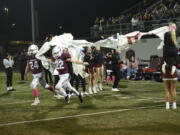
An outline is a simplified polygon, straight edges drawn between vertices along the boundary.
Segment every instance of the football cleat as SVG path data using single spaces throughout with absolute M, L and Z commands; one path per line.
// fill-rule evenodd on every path
M 86 92 L 83 92 L 84 95 L 88 95 L 88 92 L 84 91 Z
M 112 88 L 112 91 L 117 92 L 120 90 L 116 88 Z
M 65 98 L 66 105 L 67 104 L 71 103 L 70 102 L 68 94 Z
M 31 106 L 35 106 L 39 104 L 40 102 L 40 100 L 39 99 L 35 99 L 33 103 L 32 102 Z
M 49 86 L 48 89 L 49 90 L 53 92 L 55 91 L 55 90 L 53 86 Z
M 81 103 L 83 102 L 83 99 L 81 94 L 80 92 L 79 96 L 78 96 Z
M 57 94 L 53 96 L 57 99 L 60 99 L 64 97 L 59 94 Z

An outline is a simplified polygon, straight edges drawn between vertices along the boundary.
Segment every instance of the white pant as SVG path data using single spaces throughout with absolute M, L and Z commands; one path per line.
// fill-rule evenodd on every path
M 42 73 L 34 74 L 33 75 L 33 79 L 30 85 L 31 88 L 34 89 L 39 85 L 39 84 L 45 88 L 47 84 L 43 79 L 43 73 L 41 72 Z
M 72 89 L 72 87 L 69 80 L 69 73 L 67 73 L 65 74 L 59 75 L 59 77 L 60 79 L 55 87 L 57 89 L 61 89 L 63 86 L 67 88 L 67 87 L 71 89 Z
M 76 89 L 71 86 L 69 79 L 69 73 L 67 73 L 65 74 L 59 75 L 59 77 L 60 79 L 55 87 L 55 89 L 62 90 L 63 90 L 63 87 L 68 88 L 68 90 L 73 91 L 75 93 L 77 94 L 75 95 L 79 95 L 79 93 Z

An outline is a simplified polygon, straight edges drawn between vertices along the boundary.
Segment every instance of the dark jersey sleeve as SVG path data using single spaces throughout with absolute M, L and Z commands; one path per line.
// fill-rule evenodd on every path
M 61 57 L 62 60 L 68 60 L 66 59 L 71 58 L 70 54 L 68 53 L 63 53 Z

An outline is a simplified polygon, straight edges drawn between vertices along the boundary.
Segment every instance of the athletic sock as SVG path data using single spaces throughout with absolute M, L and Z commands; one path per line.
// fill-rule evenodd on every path
M 106 80 L 106 84 L 108 84 L 110 79 L 109 76 L 108 76 Z
M 113 85 L 115 81 L 115 77 L 113 76 L 112 76 L 112 81 Z
M 38 97 L 38 90 L 37 89 L 33 89 L 33 93 L 34 97 Z

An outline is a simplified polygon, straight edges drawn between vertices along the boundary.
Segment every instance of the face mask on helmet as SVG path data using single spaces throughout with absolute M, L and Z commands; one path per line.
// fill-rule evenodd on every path
M 28 49 L 28 55 L 34 55 L 38 52 L 38 48 L 37 45 L 31 45 Z
M 59 58 L 62 54 L 62 49 L 58 47 L 55 47 L 54 49 L 53 47 L 52 54 L 55 59 Z

